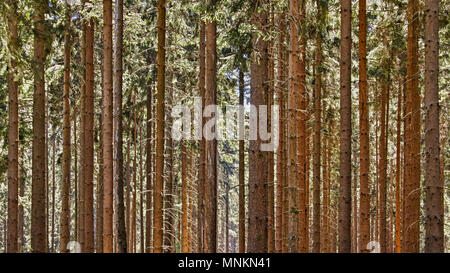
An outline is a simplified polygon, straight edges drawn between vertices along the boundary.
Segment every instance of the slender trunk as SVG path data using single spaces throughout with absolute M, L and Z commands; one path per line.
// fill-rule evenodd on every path
M 245 196 L 245 143 L 242 138 L 239 142 L 239 253 L 245 253 L 245 248 L 246 242 L 245 238 L 246 230 Z M 239 72 L 239 103 L 243 108 L 244 102 L 244 90 L 245 88 L 244 73 L 241 68 Z
M 407 59 L 406 101 L 406 113 L 405 111 L 407 136 L 405 141 L 407 153 L 405 171 L 406 176 L 405 193 L 405 247 L 404 251 L 410 253 L 415 253 L 419 252 L 419 245 L 420 191 L 420 159 L 421 155 L 420 151 L 421 119 L 420 109 L 421 101 L 419 89 L 418 50 L 419 12 L 419 5 L 417 0 L 408 0 L 408 22 Z
M 33 252 L 47 252 L 46 211 L 46 162 L 45 158 L 46 152 L 46 145 L 45 141 L 46 127 L 45 111 L 46 107 L 45 80 L 45 61 L 46 57 L 45 48 L 46 41 L 45 15 L 47 8 L 47 0 L 35 1 L 34 26 L 34 58 L 32 67 L 34 78 L 33 115 L 33 130 L 32 153 L 32 182 L 31 235 L 31 247 Z
M 156 131 L 157 135 L 156 144 L 156 159 L 154 189 L 153 193 L 154 195 L 154 204 L 153 209 L 154 217 L 153 222 L 154 252 L 158 253 L 162 253 L 163 237 L 163 216 L 162 212 L 163 208 L 163 198 L 164 180 L 163 176 L 164 168 L 164 142 L 165 128 L 164 124 L 165 94 L 165 51 L 166 13 L 166 0 L 158 0 L 158 41 L 157 64 L 157 126 Z
M 359 241 L 359 245 L 360 251 L 364 253 L 368 252 L 367 245 L 370 240 L 370 198 L 369 181 L 370 159 L 369 126 L 369 113 L 368 98 L 367 75 L 367 51 L 366 47 L 367 31 L 366 4 L 366 0 L 359 0 L 359 44 L 358 42 L 359 49 L 359 112 L 360 120 L 359 119 L 360 132 L 360 190 Z
M 426 109 L 425 122 L 425 177 L 426 195 L 425 208 L 426 206 L 425 237 L 425 252 L 434 252 L 436 253 L 444 251 L 444 209 L 441 202 L 443 193 L 440 176 L 439 115 L 439 87 L 438 83 L 439 69 L 439 19 L 438 15 L 439 5 L 439 1 L 433 0 L 427 0 L 425 3 L 425 94 L 424 101 Z
M 101 132 L 102 124 L 102 115 L 99 115 L 98 122 L 98 134 L 99 140 L 98 145 L 97 160 L 98 164 L 97 187 L 97 205 L 96 209 L 97 213 L 96 224 L 96 253 L 103 253 L 103 242 L 102 238 L 103 232 L 103 193 L 104 189 L 103 184 L 103 152 L 102 148 L 103 140 Z M 102 104 L 100 101 L 100 105 Z
M 104 78 L 103 89 L 102 130 L 103 138 L 103 184 L 104 188 L 103 221 L 103 250 L 105 253 L 109 253 L 113 252 L 113 148 L 113 138 L 112 134 L 113 124 L 113 93 L 112 82 L 113 78 L 112 59 L 112 0 L 103 0 L 103 16 L 104 20 L 103 35 L 104 56 L 103 67 Z
M 277 175 L 276 179 L 277 183 L 276 188 L 276 209 L 275 238 L 275 249 L 278 253 L 282 252 L 284 234 L 283 223 L 284 207 L 283 203 L 284 197 L 283 192 L 286 179 L 284 174 L 286 169 L 285 162 L 285 155 L 284 151 L 285 143 L 285 86 L 285 70 L 284 68 L 285 64 L 284 60 L 286 55 L 284 45 L 285 36 L 283 31 L 280 31 L 277 42 L 277 49 L 278 53 L 277 60 L 277 68 L 276 91 L 277 100 L 279 107 L 279 115 L 280 119 L 279 124 L 279 140 L 280 142 L 276 157 L 277 159 Z M 284 29 L 285 23 L 284 13 L 281 13 L 277 18 L 279 29 Z
M 18 237 L 18 218 L 19 196 L 19 165 L 18 161 L 19 145 L 19 123 L 18 100 L 18 90 L 19 84 L 16 72 L 17 65 L 16 54 L 18 54 L 18 35 L 17 22 L 18 18 L 17 11 L 17 2 L 13 0 L 9 0 L 8 23 L 9 29 L 8 46 L 12 57 L 8 66 L 8 97 L 9 101 L 8 114 L 8 208 L 7 231 L 8 229 L 6 252 L 11 253 L 15 253 L 19 252 Z
M 85 114 L 84 129 L 84 147 L 81 148 L 85 151 L 84 160 L 84 217 L 84 227 L 85 233 L 84 238 L 85 242 L 84 252 L 90 253 L 94 252 L 94 219 L 93 208 L 94 204 L 93 195 L 94 152 L 94 72 L 94 19 L 90 19 L 86 26 L 86 77 L 85 104 L 84 110 Z
M 217 139 L 209 139 L 205 135 L 205 159 L 206 159 L 204 188 L 205 190 L 204 202 L 205 212 L 204 226 L 205 230 L 204 241 L 204 252 L 209 253 L 213 253 L 217 252 Z M 206 46 L 205 69 L 205 107 L 216 104 L 216 89 L 217 91 L 216 80 L 217 47 L 216 42 L 216 22 L 208 20 L 206 23 Z M 213 123 L 214 132 L 216 132 L 215 124 L 216 126 L 215 117 L 206 117 L 205 122 Z M 216 4 L 213 0 L 211 4 Z
M 299 65 L 298 69 L 299 77 L 299 100 L 300 112 L 298 112 L 298 158 L 299 188 L 298 197 L 300 215 L 299 216 L 299 250 L 302 254 L 308 252 L 309 248 L 308 236 L 307 233 L 309 229 L 307 226 L 309 222 L 307 218 L 307 206 L 306 199 L 307 201 L 306 193 L 309 192 L 306 188 L 306 142 L 306 63 L 306 53 L 307 39 L 305 33 L 301 30 L 299 58 Z M 306 1 L 300 1 L 300 22 L 302 28 L 304 24 L 306 13 Z
M 401 78 L 398 90 L 397 109 L 397 125 L 396 148 L 396 170 L 395 201 L 396 205 L 395 206 L 396 210 L 395 215 L 396 215 L 395 224 L 395 252 L 400 254 L 401 250 L 401 223 L 402 219 L 401 198 L 401 141 L 401 128 L 402 106 L 402 91 L 403 83 Z
M 351 120 L 351 12 L 351 0 L 341 0 L 341 15 L 340 66 L 340 174 L 339 205 L 339 221 L 338 225 L 339 245 L 339 253 L 349 253 L 351 246 L 351 133 L 352 129 Z
M 113 87 L 114 105 L 113 121 L 114 125 L 114 171 L 115 199 L 116 218 L 115 225 L 117 232 L 118 247 L 117 251 L 120 253 L 125 253 L 127 248 L 125 225 L 124 198 L 123 191 L 124 187 L 123 174 L 123 147 L 122 100 L 122 91 L 123 59 L 122 55 L 123 47 L 123 0 L 117 0 L 115 7 L 115 34 L 114 63 Z
M 188 232 L 187 228 L 188 224 L 188 219 L 187 194 L 188 188 L 187 190 L 188 185 L 187 176 L 187 162 L 186 147 L 185 140 L 181 140 L 181 169 L 182 191 L 182 252 L 185 253 L 189 252 L 188 247 L 189 242 L 188 241 Z
M 249 215 L 248 230 L 248 252 L 267 252 L 268 246 L 267 247 L 268 225 L 267 218 L 268 214 L 267 179 L 268 174 L 267 169 L 268 153 L 261 149 L 262 140 L 259 134 L 256 140 L 250 140 L 249 147 L 249 183 L 248 206 Z M 260 111 L 260 105 L 267 106 L 268 81 L 268 42 L 255 34 L 252 38 L 252 44 L 255 51 L 252 55 L 251 59 L 251 81 L 250 104 L 255 106 Z M 268 11 L 255 11 L 252 15 L 252 21 L 259 31 L 265 32 L 265 28 L 268 23 Z M 266 8 L 267 1 L 263 0 L 258 3 L 262 7 Z
M 298 31 L 299 26 L 298 1 L 296 0 L 291 0 L 289 13 L 292 18 L 289 22 L 290 28 L 289 72 L 288 83 L 288 129 L 287 133 L 288 137 L 288 167 L 287 181 L 288 191 L 288 234 L 286 234 L 288 238 L 288 252 L 297 252 L 299 244 L 299 223 L 298 190 L 299 172 L 298 174 L 297 151 L 298 153 L 297 140 L 298 127 L 297 118 L 298 118 L 297 111 L 299 107 L 299 72 L 298 74 L 299 62 Z

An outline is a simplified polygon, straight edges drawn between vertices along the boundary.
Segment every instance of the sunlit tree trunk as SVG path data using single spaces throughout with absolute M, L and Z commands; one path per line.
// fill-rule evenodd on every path
M 104 75 L 103 88 L 102 131 L 103 137 L 103 178 L 104 194 L 103 215 L 104 219 L 103 224 L 103 250 L 105 253 L 109 253 L 113 252 L 113 148 L 113 94 L 113 88 L 112 45 L 112 0 L 103 0 L 103 18 L 104 22 L 103 33 L 104 38 L 103 45 L 104 57 L 103 64 L 103 71 Z
M 419 234 L 420 202 L 420 155 L 421 116 L 420 111 L 421 100 L 419 88 L 418 48 L 419 17 L 418 4 L 418 0 L 409 0 L 407 13 L 408 23 L 407 56 L 406 102 L 406 110 L 405 115 L 406 129 L 405 150 L 406 154 L 405 165 L 405 173 L 406 177 L 405 184 L 405 222 L 404 226 L 405 238 L 405 247 L 404 252 L 413 253 L 419 252 Z

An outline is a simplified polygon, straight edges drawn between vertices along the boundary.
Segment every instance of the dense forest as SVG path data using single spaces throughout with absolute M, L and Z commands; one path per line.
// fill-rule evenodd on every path
M 0 252 L 190 253 L 279 252 L 285 253 L 450 252 L 450 0 L 257 0 L 1 0 L 0 8 Z M 237 124 L 239 137 L 230 137 L 228 129 Z M 231 105 L 239 109 L 234 116 Z

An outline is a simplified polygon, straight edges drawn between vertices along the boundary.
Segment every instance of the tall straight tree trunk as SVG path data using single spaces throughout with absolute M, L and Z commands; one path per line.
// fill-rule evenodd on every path
M 206 161 L 205 158 L 205 141 L 203 136 L 199 142 L 199 162 L 200 160 L 199 166 L 198 193 L 197 207 L 198 205 L 198 224 L 197 228 L 198 242 L 198 247 L 197 252 L 199 253 L 203 252 L 204 236 L 204 212 L 204 194 L 205 172 Z M 202 100 L 202 114 L 205 104 L 205 65 L 206 43 L 205 38 L 206 30 L 205 23 L 202 19 L 200 22 L 199 37 L 200 42 L 199 47 L 199 83 L 198 81 L 199 94 Z M 202 116 L 202 122 L 203 120 L 203 114 Z
M 204 226 L 205 230 L 204 241 L 204 252 L 209 253 L 213 253 L 217 252 L 217 140 L 208 138 L 205 137 L 205 159 L 206 159 L 204 188 L 205 190 L 204 202 L 205 212 Z M 205 107 L 217 104 L 216 103 L 217 83 L 216 67 L 217 59 L 216 31 L 217 31 L 216 21 L 212 20 L 206 20 L 206 46 L 205 69 Z M 208 3 L 215 8 L 216 1 L 213 0 Z M 211 117 L 206 117 L 205 122 L 213 122 Z M 217 132 L 215 119 L 214 121 L 214 132 Z
M 150 85 L 147 92 L 147 100 L 146 104 L 147 110 L 146 133 L 146 196 L 146 214 L 145 218 L 146 233 L 145 252 L 148 253 L 152 252 L 151 244 L 152 244 L 152 194 L 153 189 L 152 184 L 152 151 L 151 147 L 152 139 L 152 128 L 153 124 L 152 119 L 152 86 Z
M 441 202 L 443 193 L 442 186 L 440 182 L 440 148 L 439 143 L 440 139 L 439 134 L 439 87 L 438 83 L 439 71 L 439 12 L 439 1 L 433 0 L 425 0 L 425 94 L 424 101 L 426 109 L 425 122 L 425 155 L 426 159 L 425 174 L 426 198 L 425 207 L 426 207 L 425 236 L 425 252 L 432 253 L 444 252 L 444 231 L 443 227 L 444 215 L 444 209 Z
M 402 98 L 403 78 L 400 78 L 398 91 L 397 108 L 397 124 L 396 147 L 396 168 L 395 203 L 396 203 L 395 208 L 395 252 L 400 254 L 401 250 L 401 233 L 402 211 L 401 206 L 402 202 L 401 197 L 401 130 L 402 108 Z
M 366 0 L 359 0 L 359 39 L 358 43 L 359 49 L 358 53 L 359 57 L 359 103 L 360 151 L 360 200 L 359 223 L 359 250 L 364 253 L 368 252 L 367 245 L 370 240 L 370 196 L 369 181 L 370 159 L 369 128 L 369 113 L 368 98 L 367 75 L 367 51 L 366 47 L 367 31 L 366 4 Z
M 84 197 L 85 193 L 84 188 L 85 170 L 85 160 L 84 160 L 86 151 L 84 150 L 85 144 L 85 112 L 85 105 L 86 83 L 86 48 L 87 24 L 84 20 L 81 25 L 81 62 L 82 80 L 80 92 L 80 101 L 79 105 L 80 109 L 80 132 L 79 136 L 80 146 L 80 158 L 78 192 L 78 236 L 77 240 L 80 244 L 82 253 L 84 252 L 85 240 L 84 241 L 85 231 L 85 223 L 84 218 L 85 220 L 84 207 L 85 209 L 84 201 Z M 81 1 L 83 9 L 86 0 Z
M 239 142 L 239 253 L 245 253 L 245 248 L 246 242 L 245 238 L 246 230 L 245 196 L 245 143 L 243 139 L 240 139 Z M 244 104 L 244 92 L 245 88 L 244 73 L 241 68 L 239 72 L 239 103 L 243 108 Z
M 320 139 L 321 123 L 321 109 L 322 69 L 321 70 L 322 62 L 322 30 L 324 22 L 324 8 L 321 1 L 317 0 L 317 7 L 318 11 L 317 16 L 317 20 L 319 24 L 319 30 L 316 34 L 316 42 L 315 65 L 316 72 L 315 75 L 315 83 L 313 96 L 314 102 L 314 127 L 313 150 L 313 224 L 312 228 L 313 238 L 313 245 L 312 251 L 316 253 L 320 253 L 320 236 L 321 238 L 320 229 L 320 188 L 321 178 L 320 174 L 321 164 L 321 143 Z
M 93 191 L 94 156 L 94 19 L 91 18 L 86 25 L 86 79 L 85 104 L 84 110 L 85 114 L 84 129 L 84 147 L 81 148 L 85 151 L 84 164 L 84 216 L 84 227 L 85 233 L 84 237 L 85 243 L 85 247 L 84 251 L 90 253 L 94 252 L 94 236 Z
M 297 0 L 291 0 L 289 13 L 292 18 L 289 22 L 290 28 L 289 72 L 288 81 L 288 128 L 287 132 L 288 138 L 288 167 L 287 179 L 288 193 L 288 234 L 284 235 L 288 237 L 288 252 L 297 252 L 299 244 L 298 231 L 299 233 L 299 218 L 298 195 L 298 183 L 299 179 L 297 157 L 298 148 L 297 145 L 298 128 L 297 117 L 298 119 L 297 110 L 299 107 L 299 75 L 298 71 L 299 65 L 299 53 L 300 55 L 298 44 L 299 4 Z
M 153 211 L 154 215 L 153 222 L 153 235 L 154 243 L 153 245 L 155 253 L 162 253 L 163 237 L 163 216 L 162 212 L 163 208 L 163 198 L 164 180 L 163 176 L 164 166 L 164 142 L 165 128 L 164 124 L 165 94 L 165 46 L 166 18 L 166 0 L 158 0 L 158 41 L 157 64 L 157 103 L 156 108 L 157 112 L 156 145 L 156 159 L 154 187 L 153 192 L 154 196 L 153 200 L 154 202 Z
M 405 237 L 405 247 L 404 251 L 410 253 L 415 253 L 419 252 L 419 234 L 420 202 L 420 150 L 421 120 L 420 108 L 421 102 L 420 94 L 419 90 L 418 47 L 419 15 L 419 5 L 417 0 L 409 0 L 407 13 L 408 23 L 407 58 L 406 100 L 406 110 L 405 114 L 406 120 L 406 138 L 405 143 L 406 147 L 405 152 L 407 151 L 405 171 L 406 176 L 405 191 L 405 223 L 404 227 Z
M 283 215 L 284 185 L 286 180 L 285 173 L 286 168 L 285 163 L 285 149 L 284 151 L 285 143 L 285 94 L 285 70 L 284 68 L 285 64 L 284 60 L 286 55 L 284 45 L 285 36 L 283 31 L 280 31 L 277 42 L 277 69 L 276 90 L 277 102 L 279 106 L 279 115 L 280 119 L 279 124 L 279 139 L 280 143 L 276 155 L 277 164 L 276 179 L 277 183 L 276 190 L 276 212 L 275 235 L 275 249 L 278 253 L 282 252 L 283 240 L 284 236 L 283 229 Z M 277 16 L 278 26 L 279 29 L 284 29 L 285 25 L 284 11 Z
M 132 252 L 136 254 L 136 235 L 137 229 L 136 225 L 137 209 L 137 127 L 136 100 L 136 91 L 134 91 L 133 98 L 133 121 L 134 119 L 133 128 L 133 147 L 134 151 L 133 156 L 133 195 L 132 204 L 131 229 L 132 237 L 131 235 L 132 242 L 131 244 Z
M 74 239 L 78 241 L 79 227 L 79 211 L 78 206 L 79 202 L 78 177 L 78 148 L 77 127 L 77 107 L 75 103 L 73 117 L 74 138 L 73 136 L 74 142 L 73 144 L 74 148 L 74 181 Z
M 351 134 L 352 130 L 351 117 L 351 12 L 351 0 L 341 0 L 341 29 L 340 52 L 340 174 L 339 205 L 338 236 L 339 234 L 339 253 L 349 253 L 351 250 Z
M 383 82 L 382 86 L 380 114 L 380 133 L 379 150 L 380 156 L 378 164 L 379 164 L 379 197 L 379 205 L 378 205 L 380 214 L 379 218 L 380 220 L 379 224 L 380 246 L 380 250 L 382 253 L 386 253 L 387 237 L 386 231 L 387 227 L 386 223 L 387 213 L 386 203 L 387 191 L 387 146 L 386 123 L 386 112 L 388 96 L 388 84 L 387 82 Z M 386 79 L 381 80 L 386 81 Z
M 115 38 L 114 61 L 114 80 L 113 84 L 114 104 L 114 117 L 113 115 L 114 128 L 114 184 L 116 188 L 115 193 L 116 198 L 115 201 L 116 216 L 117 216 L 115 223 L 117 232 L 118 247 L 117 251 L 120 253 L 125 253 L 127 248 L 125 225 L 124 198 L 123 191 L 124 187 L 123 170 L 123 147 L 122 100 L 122 94 L 123 56 L 122 52 L 123 44 L 123 0 L 117 0 L 115 7 Z
M 185 140 L 181 140 L 181 169 L 182 191 L 182 245 L 182 252 L 185 253 L 189 252 L 188 245 L 189 244 L 188 239 L 188 229 L 187 231 L 188 223 L 188 206 L 187 201 L 188 203 L 187 196 L 188 192 L 187 169 L 187 162 L 186 147 Z
M 275 234 L 274 225 L 275 221 L 274 194 L 274 152 L 269 150 L 267 157 L 267 168 L 268 172 L 267 179 L 268 215 L 268 248 L 267 253 L 274 253 L 275 243 Z M 271 128 L 272 107 L 274 99 L 274 46 L 273 39 L 268 41 L 268 82 L 267 105 L 267 118 L 268 116 L 267 128 Z M 273 31 L 274 27 L 274 14 L 273 7 L 270 8 L 269 23 L 269 31 Z M 227 199 L 226 207 L 227 211 L 227 218 L 228 216 L 229 201 L 227 197 Z M 228 230 L 229 224 L 227 220 L 226 224 L 227 230 L 227 241 L 228 243 Z M 228 254 L 228 249 L 229 245 L 227 242 L 226 248 Z M 227 195 L 228 193 L 229 187 L 227 187 Z
M 261 150 L 262 141 L 258 133 L 257 140 L 250 140 L 249 147 L 249 184 L 248 207 L 249 214 L 248 231 L 248 252 L 256 253 L 267 252 L 268 247 L 267 244 L 268 228 L 267 223 L 268 210 L 267 193 L 267 161 L 268 153 Z M 251 58 L 251 82 L 250 103 L 260 110 L 260 105 L 267 106 L 268 82 L 268 42 L 255 34 L 252 38 L 252 43 L 254 51 Z M 265 28 L 268 23 L 268 12 L 264 10 L 260 11 L 254 11 L 252 15 L 252 22 L 257 29 L 265 33 Z M 265 9 L 268 2 L 264 0 L 258 3 L 259 7 Z
M 103 142 L 101 131 L 102 125 L 102 115 L 99 115 L 98 120 L 98 136 L 99 138 L 97 156 L 98 167 L 97 184 L 97 198 L 96 233 L 96 253 L 103 253 L 103 242 L 102 238 L 103 234 L 103 191 L 103 152 L 102 148 Z M 102 104 L 101 99 L 100 101 L 100 107 Z
M 145 238 L 144 233 L 145 235 L 144 222 L 144 185 L 143 187 L 144 181 L 144 176 L 143 171 L 144 173 L 143 162 L 143 124 L 139 126 L 139 216 L 140 222 L 139 220 L 140 230 L 140 251 L 141 253 L 145 253 Z
M 8 97 L 9 101 L 8 114 L 8 210 L 7 231 L 8 229 L 6 252 L 11 253 L 15 253 L 19 252 L 18 237 L 18 229 L 19 189 L 19 165 L 18 161 L 19 151 L 19 122 L 18 99 L 18 90 L 19 84 L 16 73 L 17 65 L 16 54 L 18 54 L 18 32 L 17 23 L 18 19 L 17 10 L 17 1 L 11 0 L 7 2 L 9 6 L 8 17 L 8 25 L 9 29 L 8 46 L 12 57 L 8 66 Z
M 104 21 L 103 34 L 103 52 L 104 50 L 103 71 L 104 78 L 103 87 L 103 107 L 102 111 L 103 119 L 102 129 L 103 145 L 103 178 L 104 194 L 103 215 L 104 219 L 103 224 L 103 250 L 105 253 L 109 253 L 113 252 L 113 148 L 113 89 L 112 82 L 113 78 L 112 55 L 112 0 L 103 0 L 103 17 Z
M 33 115 L 33 130 L 32 153 L 32 182 L 31 235 L 31 247 L 33 252 L 47 252 L 46 211 L 46 162 L 45 158 L 46 152 L 46 145 L 45 140 L 46 130 L 45 108 L 46 110 L 45 77 L 45 61 L 46 57 L 45 48 L 46 33 L 45 24 L 45 15 L 47 8 L 47 0 L 40 1 L 35 0 L 34 5 L 35 11 L 33 20 L 34 24 L 34 54 L 32 70 L 34 77 Z

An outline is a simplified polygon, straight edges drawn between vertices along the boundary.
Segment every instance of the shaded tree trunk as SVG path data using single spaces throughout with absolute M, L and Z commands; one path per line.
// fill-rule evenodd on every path
M 338 235 L 339 237 L 339 253 L 349 253 L 351 250 L 351 133 L 352 129 L 351 120 L 351 12 L 351 0 L 341 0 L 341 29 L 340 52 L 340 174 L 339 205 Z
M 249 147 L 249 183 L 248 206 L 249 215 L 248 230 L 248 244 L 247 248 L 248 252 L 267 252 L 268 247 L 267 245 L 268 227 L 267 216 L 268 218 L 267 185 L 267 164 L 268 152 L 261 150 L 262 140 L 258 134 L 256 140 L 250 140 Z M 254 51 L 252 55 L 251 68 L 251 82 L 250 103 L 260 110 L 260 105 L 267 106 L 268 82 L 268 42 L 257 35 L 252 36 L 252 43 Z M 264 33 L 266 32 L 265 28 L 268 23 L 268 11 L 255 11 L 252 15 L 252 22 L 258 29 Z M 268 1 L 261 1 L 257 4 L 264 8 Z
M 47 8 L 47 0 L 35 1 L 35 11 L 33 20 L 34 24 L 34 54 L 32 70 L 34 77 L 33 115 L 33 130 L 32 153 L 32 187 L 31 230 L 31 247 L 33 252 L 47 252 L 46 212 L 46 162 L 45 158 L 46 152 L 46 144 L 45 140 L 46 130 L 46 121 L 45 116 L 46 112 L 45 75 L 45 61 L 46 57 L 45 46 L 46 41 L 45 15 Z
M 103 181 L 104 193 L 103 216 L 103 250 L 105 253 L 109 253 L 113 252 L 113 130 L 113 90 L 112 85 L 113 81 L 112 52 L 112 0 L 103 0 L 103 16 L 104 20 L 103 35 L 103 52 L 104 50 L 103 71 L 104 78 L 103 87 L 102 131 L 103 143 Z
M 424 101 L 426 109 L 425 122 L 425 178 L 426 196 L 425 207 L 426 211 L 425 232 L 425 252 L 432 252 L 436 253 L 444 251 L 444 210 L 442 200 L 443 193 L 440 176 L 439 115 L 439 86 L 438 82 L 439 72 L 439 5 L 439 1 L 433 0 L 427 0 L 425 3 L 425 94 Z
M 18 54 L 18 27 L 17 2 L 13 0 L 8 2 L 9 9 L 7 18 L 9 31 L 8 46 L 12 57 L 8 66 L 8 152 L 8 208 L 7 231 L 8 229 L 6 252 L 11 253 L 15 253 L 19 252 L 18 237 L 19 233 L 18 228 L 19 190 L 19 165 L 18 160 L 19 154 L 19 130 L 18 91 L 19 83 L 17 78 L 17 61 L 15 56 Z

